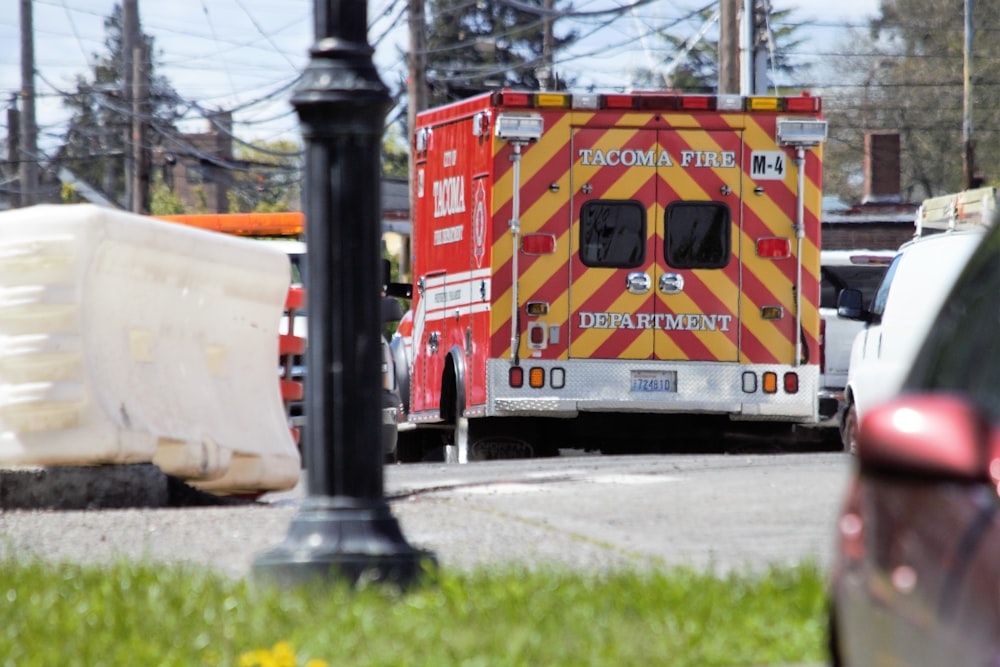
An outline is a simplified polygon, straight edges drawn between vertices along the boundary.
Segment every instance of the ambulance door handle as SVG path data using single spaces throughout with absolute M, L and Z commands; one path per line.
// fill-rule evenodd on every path
M 439 348 L 439 332 L 431 332 L 428 337 L 428 346 L 430 354 L 436 354 Z
M 674 273 L 665 273 L 660 276 L 658 284 L 660 291 L 666 294 L 677 294 L 684 290 L 684 280 L 682 275 Z
M 634 272 L 627 275 L 626 285 L 627 291 L 633 294 L 645 294 L 651 289 L 652 281 L 648 274 L 640 272 Z

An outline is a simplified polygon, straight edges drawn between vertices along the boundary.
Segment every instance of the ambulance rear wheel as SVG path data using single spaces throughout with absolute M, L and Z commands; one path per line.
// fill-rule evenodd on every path
M 530 458 L 536 455 L 536 448 L 533 444 L 533 432 L 520 427 L 515 419 L 506 419 L 456 416 L 454 429 L 448 444 L 445 448 L 445 462 L 463 464 L 472 461 Z
M 465 408 L 465 386 L 461 363 L 454 361 L 456 355 L 450 355 L 446 364 L 445 375 L 442 381 L 441 395 L 442 417 L 445 424 L 450 423 L 452 427 L 450 432 L 446 432 L 443 455 L 445 463 L 455 463 L 464 464 L 469 461 L 469 446 L 470 442 L 469 419 L 464 416 Z
M 469 420 L 469 449 L 468 454 L 469 460 L 476 461 L 529 458 L 536 456 L 538 431 L 532 420 L 512 417 L 492 418 L 479 417 Z

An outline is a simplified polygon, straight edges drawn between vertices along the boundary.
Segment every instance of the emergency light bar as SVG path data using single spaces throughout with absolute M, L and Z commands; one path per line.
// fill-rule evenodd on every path
M 744 97 L 737 94 L 703 95 L 694 95 L 663 91 L 641 91 L 603 94 L 593 93 L 533 92 L 504 89 L 483 94 L 490 96 L 494 108 L 511 110 L 519 109 L 560 108 L 570 110 L 616 109 L 658 111 L 662 110 L 755 112 L 766 113 L 816 114 L 822 110 L 821 98 L 805 94 L 798 96 L 756 96 Z
M 495 124 L 495 136 L 502 140 L 512 142 L 535 142 L 542 136 L 543 126 L 543 118 L 537 114 L 512 114 L 508 113 L 498 115 Z
M 814 146 L 825 141 L 827 134 L 827 122 L 822 120 L 808 119 L 778 118 L 777 123 L 777 140 L 779 144 L 794 146 Z

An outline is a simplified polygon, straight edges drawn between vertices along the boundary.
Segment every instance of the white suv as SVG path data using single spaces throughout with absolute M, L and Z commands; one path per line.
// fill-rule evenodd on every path
M 993 219 L 996 202 L 996 188 L 981 188 L 925 201 L 917 214 L 915 239 L 904 244 L 892 261 L 869 307 L 865 307 L 861 293 L 854 289 L 842 290 L 838 300 L 838 316 L 863 322 L 863 327 L 853 341 L 840 423 L 842 442 L 846 451 L 854 451 L 859 421 L 871 406 L 897 394 L 924 337 L 954 282 Z

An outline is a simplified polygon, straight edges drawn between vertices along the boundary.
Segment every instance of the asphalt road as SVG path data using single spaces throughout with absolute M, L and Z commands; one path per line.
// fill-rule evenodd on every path
M 718 570 L 757 568 L 809 560 L 827 565 L 832 545 L 834 519 L 849 471 L 849 457 L 838 453 L 800 454 L 662 455 L 622 457 L 582 456 L 522 461 L 489 461 L 460 466 L 428 463 L 386 467 L 385 494 L 409 544 L 433 552 L 442 568 L 471 568 L 510 562 L 559 565 L 587 569 L 684 565 Z M 177 508 L 70 511 L 11 510 L 0 513 L 0 557 L 39 557 L 55 561 L 98 563 L 122 559 L 196 563 L 239 578 L 248 574 L 256 557 L 283 542 L 305 491 L 297 489 L 251 505 Z

